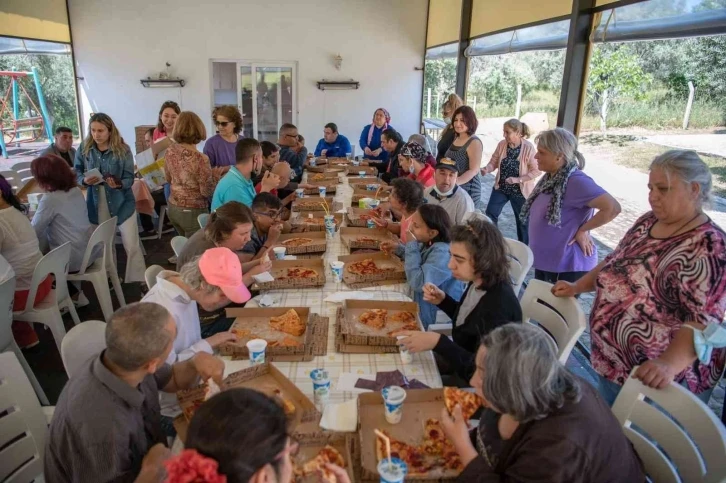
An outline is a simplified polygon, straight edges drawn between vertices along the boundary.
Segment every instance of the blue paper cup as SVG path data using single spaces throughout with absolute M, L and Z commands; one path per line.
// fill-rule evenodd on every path
M 380 483 L 402 483 L 404 480 L 408 470 L 406 463 L 398 458 L 391 458 L 390 461 L 387 457 L 378 462 L 377 468 L 380 478 Z
M 401 420 L 403 403 L 406 397 L 406 392 L 401 386 L 388 386 L 382 389 L 382 396 L 384 400 L 385 416 L 386 421 L 390 424 L 398 424 Z
M 253 339 L 248 341 L 246 345 L 248 349 L 249 353 L 250 364 L 254 366 L 254 365 L 265 364 L 265 353 L 267 345 L 267 341 L 263 339 Z
M 367 229 L 368 228 L 376 228 L 377 226 L 373 220 L 369 218 L 366 222 Z

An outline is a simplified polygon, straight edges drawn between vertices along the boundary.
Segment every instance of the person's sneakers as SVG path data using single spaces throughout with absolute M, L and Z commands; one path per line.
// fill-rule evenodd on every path
M 173 232 L 175 230 L 173 226 L 174 225 L 168 224 L 170 223 L 165 223 L 162 229 L 162 234 L 165 234 Z
M 150 230 L 152 231 L 146 231 L 146 230 L 138 234 L 141 240 L 149 240 L 156 239 L 158 235 L 156 231 Z
M 73 300 L 73 301 L 75 308 L 81 308 L 86 306 L 90 304 L 90 302 L 85 295 L 83 291 L 80 291 L 78 295 L 77 299 Z

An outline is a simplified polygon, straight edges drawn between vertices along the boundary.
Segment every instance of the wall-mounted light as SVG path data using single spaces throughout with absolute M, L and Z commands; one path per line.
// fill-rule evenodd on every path
M 323 90 L 352 90 L 359 89 L 360 85 L 358 81 L 351 80 L 347 81 L 328 81 L 324 79 L 322 81 L 318 81 L 317 84 L 318 89 Z
M 149 88 L 169 88 L 184 87 L 186 82 L 182 79 L 153 79 L 152 78 L 139 80 L 144 87 Z

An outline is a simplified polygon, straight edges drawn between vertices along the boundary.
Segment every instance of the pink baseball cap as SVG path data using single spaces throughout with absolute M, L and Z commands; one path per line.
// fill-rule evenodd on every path
M 216 247 L 205 251 L 199 260 L 199 267 L 202 275 L 206 281 L 211 285 L 219 287 L 223 292 L 232 302 L 239 303 L 243 303 L 247 301 L 251 298 L 251 294 L 243 282 L 241 264 L 237 255 L 229 249 L 224 247 Z

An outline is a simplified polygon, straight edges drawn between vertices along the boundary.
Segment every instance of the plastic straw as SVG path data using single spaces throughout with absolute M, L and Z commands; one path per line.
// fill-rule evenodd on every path
M 379 185 L 379 186 L 374 197 L 375 201 L 376 200 L 378 199 L 378 195 L 382 188 L 382 185 Z
M 383 433 L 377 429 L 374 429 L 374 433 L 385 441 L 388 460 L 389 466 L 389 470 L 392 471 L 393 467 L 392 468 L 391 451 L 391 447 L 390 438 L 388 437 Z

